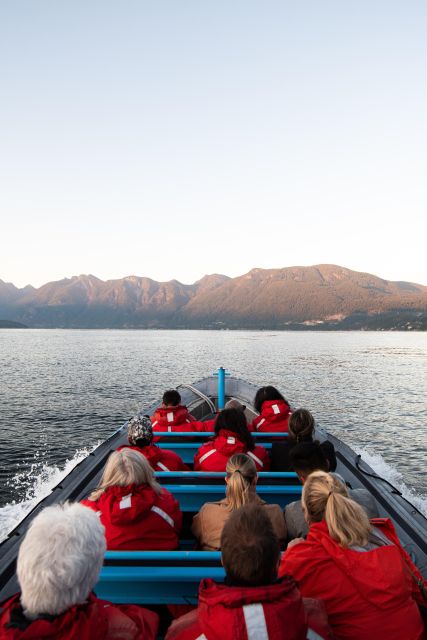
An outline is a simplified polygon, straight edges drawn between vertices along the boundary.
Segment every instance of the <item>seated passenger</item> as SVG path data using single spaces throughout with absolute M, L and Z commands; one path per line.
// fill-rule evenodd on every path
M 272 470 L 288 472 L 293 470 L 290 461 L 290 452 L 296 443 L 305 442 L 313 442 L 313 438 L 315 429 L 315 421 L 310 411 L 303 409 L 298 409 L 292 413 L 289 422 L 288 430 L 289 436 L 286 440 L 276 441 L 272 443 L 272 450 L 271 454 L 272 462 Z M 329 463 L 329 471 L 335 471 L 337 464 L 334 446 L 331 442 L 324 440 L 320 445 Z
M 267 432 L 288 432 L 288 422 L 291 412 L 290 406 L 280 392 L 273 386 L 260 387 L 255 396 L 254 403 L 254 408 L 260 415 L 255 418 L 249 426 L 250 431 Z
M 45 508 L 34 518 L 20 546 L 17 563 L 17 575 L 21 593 L 2 603 L 0 613 L 0 637 L 4 640 L 59 638 L 102 640 L 124 639 L 129 640 L 153 640 L 157 637 L 158 619 L 157 614 L 135 605 L 117 605 L 97 598 L 92 591 L 97 581 L 103 562 L 105 547 L 104 528 L 95 514 L 78 504 L 64 504 Z
M 290 543 L 282 558 L 279 575 L 291 575 L 297 581 L 302 594 L 306 597 L 320 598 L 325 604 L 331 626 L 336 640 L 371 640 L 375 639 L 400 640 L 420 640 L 423 636 L 423 624 L 415 597 L 421 604 L 422 598 L 416 579 L 426 583 L 400 544 L 390 519 L 375 519 L 370 523 L 364 510 L 349 497 L 345 485 L 331 475 L 323 472 L 314 472 L 308 477 L 304 486 L 302 498 L 304 510 L 310 529 L 306 540 L 296 540 Z
M 226 497 L 218 502 L 204 504 L 199 513 L 194 516 L 192 526 L 192 531 L 201 549 L 215 551 L 220 549 L 220 540 L 223 528 L 232 512 L 244 505 L 254 503 L 262 506 L 270 519 L 275 533 L 282 547 L 285 543 L 286 537 L 285 521 L 281 507 L 276 504 L 267 504 L 256 494 L 257 474 L 255 463 L 250 457 L 241 453 L 229 457 L 226 468 L 227 474 L 225 479 L 226 485 Z
M 245 453 L 253 459 L 258 470 L 267 471 L 270 465 L 268 453 L 264 447 L 256 446 L 252 436 L 248 429 L 245 416 L 243 412 L 236 409 L 224 409 L 216 418 L 214 430 L 216 435 L 214 439 L 202 445 L 195 456 L 194 463 L 194 471 L 225 471 L 227 462 L 230 457 L 237 453 Z
M 108 550 L 177 550 L 182 521 L 182 515 L 179 505 L 170 492 L 163 488 L 156 482 L 151 468 L 146 458 L 138 452 L 128 448 L 111 454 L 108 460 L 99 487 L 81 503 L 97 512 L 105 529 Z
M 128 421 L 128 437 L 129 445 L 123 445 L 116 450 L 120 451 L 126 448 L 135 450 L 144 455 L 147 459 L 151 467 L 156 471 L 189 471 L 189 467 L 187 467 L 179 456 L 174 451 L 163 449 L 152 443 L 153 439 L 153 433 L 151 421 L 148 416 L 137 416 Z
M 330 631 L 324 609 L 316 600 L 304 602 L 293 579 L 288 577 L 278 580 L 277 573 L 280 557 L 280 546 L 265 509 L 252 503 L 233 511 L 224 527 L 221 538 L 222 562 L 227 576 L 223 585 L 216 583 L 211 579 L 202 580 L 199 589 L 199 603 L 197 609 L 174 621 L 166 636 L 166 640 L 194 640 L 198 639 L 215 640 L 302 640 L 306 638 L 331 639 Z
M 151 417 L 152 425 L 154 431 L 178 432 L 193 431 L 198 429 L 191 424 L 196 420 L 188 411 L 186 406 L 181 405 L 181 396 L 177 390 L 168 390 L 163 395 L 162 404 Z
M 290 462 L 292 467 L 296 472 L 301 483 L 304 485 L 309 475 L 315 471 L 329 471 L 329 464 L 322 447 L 318 442 L 306 442 L 294 446 L 291 451 L 290 456 Z M 298 500 L 287 505 L 285 509 L 285 518 L 288 536 L 288 540 L 306 536 L 308 532 L 308 526 L 303 511 L 301 500 Z M 375 500 L 369 492 L 365 489 L 350 489 L 349 492 L 351 498 L 361 506 L 366 511 L 368 518 L 373 518 L 378 517 L 378 508 Z M 334 474 L 340 481 L 345 482 L 338 474 Z
M 217 416 L 213 417 L 215 418 L 209 420 L 197 422 L 197 430 L 201 432 L 212 432 L 214 429 L 215 421 Z M 236 409 L 240 411 L 244 414 L 246 409 L 246 405 L 241 404 L 237 399 L 232 398 L 225 403 L 224 409 Z

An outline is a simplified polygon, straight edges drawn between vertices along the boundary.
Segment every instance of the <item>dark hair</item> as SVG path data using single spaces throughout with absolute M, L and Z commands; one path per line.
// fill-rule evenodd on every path
M 306 409 L 301 408 L 294 411 L 290 418 L 288 428 L 290 437 L 299 442 L 308 441 L 308 442 L 312 441 L 312 437 L 315 425 L 315 422 L 312 414 Z
M 289 404 L 283 396 L 275 387 L 271 386 L 264 386 L 259 389 L 256 393 L 254 400 L 254 407 L 257 412 L 261 413 L 262 406 L 265 401 L 272 400 L 280 400 L 285 402 L 289 407 Z
M 243 412 L 237 409 L 223 409 L 218 415 L 216 419 L 214 429 L 216 436 L 218 436 L 221 430 L 227 430 L 236 434 L 239 440 L 245 444 L 248 450 L 253 450 L 255 446 L 254 440 L 248 428 L 246 418 Z
M 170 406 L 178 406 L 181 402 L 181 397 L 178 391 L 176 390 L 167 390 L 163 395 L 162 401 L 165 405 Z
M 233 586 L 241 586 L 246 587 L 268 585 L 274 583 L 277 578 L 278 565 L 280 557 L 280 546 L 279 541 L 273 529 L 271 521 L 266 512 L 264 506 L 249 504 L 241 507 L 232 512 L 224 526 L 221 537 L 221 546 L 222 560 L 227 576 L 228 582 Z
M 329 468 L 328 461 L 318 441 L 312 442 L 305 442 L 297 444 L 291 449 L 289 456 L 290 463 L 294 471 L 306 476 L 313 472 L 319 470 L 328 472 Z

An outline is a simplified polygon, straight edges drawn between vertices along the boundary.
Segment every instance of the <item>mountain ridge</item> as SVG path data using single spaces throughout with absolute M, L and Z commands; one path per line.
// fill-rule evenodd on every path
M 233 278 L 220 274 L 208 274 L 192 284 L 184 284 L 174 279 L 163 283 L 146 277 L 131 275 L 118 279 L 102 280 L 89 273 L 46 283 L 38 288 L 28 286 L 21 289 L 0 280 L 0 316 L 33 327 L 106 328 L 197 328 L 299 329 L 310 328 L 325 329 L 374 328 L 381 329 L 404 328 L 427 329 L 427 286 L 404 281 L 390 281 L 366 272 L 359 272 L 334 264 L 321 264 L 306 267 L 296 266 L 274 269 L 253 268 L 247 273 Z M 399 320 L 394 327 L 394 317 Z

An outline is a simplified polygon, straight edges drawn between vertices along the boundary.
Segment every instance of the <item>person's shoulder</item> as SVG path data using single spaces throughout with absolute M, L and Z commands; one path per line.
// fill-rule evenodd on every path
M 217 502 L 208 502 L 204 504 L 201 508 L 199 512 L 199 516 L 206 517 L 210 516 L 214 513 L 218 513 L 223 511 L 227 509 L 228 504 L 226 498 L 225 498 Z
M 265 509 L 275 515 L 280 515 L 283 519 L 284 515 L 284 514 L 282 509 L 279 504 L 272 503 L 274 504 L 263 502 L 265 501 L 261 501 Z
M 349 494 L 352 500 L 356 502 L 365 509 L 369 518 L 375 518 L 379 516 L 378 507 L 376 501 L 367 489 L 361 488 L 357 488 L 355 489 L 350 489 Z
M 95 511 L 98 511 L 98 502 L 93 500 L 91 500 L 88 498 L 81 500 L 80 503 L 81 504 Z

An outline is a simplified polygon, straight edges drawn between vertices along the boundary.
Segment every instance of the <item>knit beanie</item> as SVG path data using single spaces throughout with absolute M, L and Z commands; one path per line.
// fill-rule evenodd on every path
M 136 416 L 128 421 L 128 438 L 129 444 L 134 445 L 138 444 L 140 446 L 147 446 L 151 444 L 153 438 L 152 425 L 150 418 L 147 416 Z

